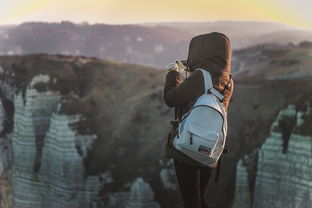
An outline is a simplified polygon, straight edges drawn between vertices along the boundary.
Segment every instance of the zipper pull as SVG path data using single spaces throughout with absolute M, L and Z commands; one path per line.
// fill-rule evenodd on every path
M 190 139 L 190 143 L 192 146 L 193 142 L 192 135 L 191 133 Z

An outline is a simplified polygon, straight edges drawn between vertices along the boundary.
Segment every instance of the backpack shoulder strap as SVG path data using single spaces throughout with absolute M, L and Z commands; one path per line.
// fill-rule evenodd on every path
M 200 70 L 202 72 L 204 79 L 205 93 L 207 93 L 209 89 L 213 88 L 213 86 L 211 76 L 209 72 L 203 69 L 199 68 L 196 70 Z
M 220 102 L 223 102 L 224 96 L 216 90 L 213 87 L 213 85 L 210 73 L 207 71 L 203 69 L 199 68 L 195 70 L 200 70 L 202 73 L 204 78 L 205 92 L 205 93 L 209 93 L 212 94 L 220 100 Z

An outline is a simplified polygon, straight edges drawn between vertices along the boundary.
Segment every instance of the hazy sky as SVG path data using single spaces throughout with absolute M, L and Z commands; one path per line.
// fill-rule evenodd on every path
M 0 25 L 7 24 L 14 24 L 29 21 L 41 21 L 58 22 L 64 20 L 76 22 L 88 21 L 90 23 L 99 23 L 116 24 L 146 22 L 171 21 L 205 21 L 228 20 L 246 20 L 273 21 L 312 28 L 312 0 L 0 0 Z

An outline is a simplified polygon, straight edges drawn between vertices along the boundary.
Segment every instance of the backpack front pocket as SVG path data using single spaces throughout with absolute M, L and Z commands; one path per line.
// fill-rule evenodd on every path
M 197 152 L 206 157 L 210 157 L 212 156 L 219 138 L 219 133 L 207 130 L 207 129 L 193 123 L 187 122 L 185 125 L 184 131 L 182 132 L 178 142 L 178 144 L 184 148 L 194 152 Z

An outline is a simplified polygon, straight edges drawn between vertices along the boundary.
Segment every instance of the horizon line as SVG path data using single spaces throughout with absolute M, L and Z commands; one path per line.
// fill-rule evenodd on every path
M 161 24 L 165 23 L 169 24 L 182 23 L 192 23 L 196 24 L 205 23 L 229 22 L 238 22 L 236 23 L 242 22 L 240 23 L 248 22 L 253 23 L 251 22 L 262 23 L 267 23 L 278 24 L 292 27 L 304 30 L 312 30 L 312 28 L 310 27 L 293 25 L 282 22 L 275 21 L 255 20 L 236 20 L 218 19 L 220 20 L 216 20 L 206 21 L 205 20 L 199 21 L 179 21 L 175 20 L 167 21 L 147 21 L 149 22 L 143 21 L 124 23 L 109 23 L 103 22 L 83 21 L 76 21 L 66 20 L 52 21 L 38 20 L 34 20 L 26 21 L 18 23 L 14 23 L 0 24 L 0 27 L 5 26 L 16 26 L 21 25 L 27 23 L 43 23 L 52 24 L 54 23 L 59 24 L 63 22 L 70 22 L 77 25 L 82 24 L 95 25 L 99 24 L 108 25 L 121 25 L 119 26 L 126 25 L 136 25 L 157 24 Z

